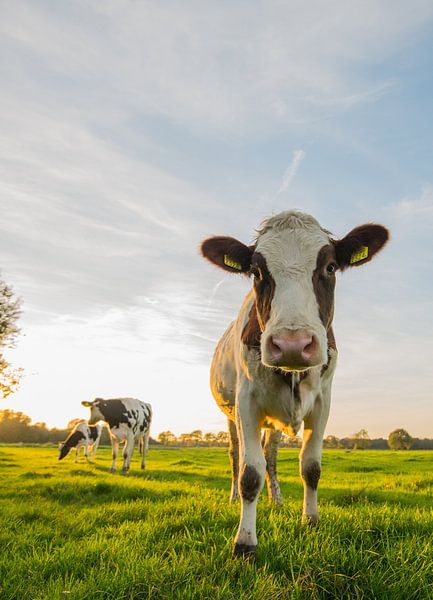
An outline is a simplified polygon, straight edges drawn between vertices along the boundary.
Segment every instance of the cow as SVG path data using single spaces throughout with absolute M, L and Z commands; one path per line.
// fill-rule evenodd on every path
M 89 448 L 94 459 L 99 444 L 102 431 L 101 425 L 91 426 L 86 421 L 81 421 L 75 426 L 67 437 L 65 441 L 59 444 L 59 455 L 58 460 L 61 460 L 66 457 L 72 448 L 76 448 L 75 462 L 77 463 L 80 448 L 84 446 L 84 451 L 87 463 L 89 460 Z
M 233 554 L 255 561 L 257 553 L 256 516 L 257 501 L 266 477 L 269 499 L 276 504 L 282 503 L 276 468 L 277 449 L 282 432 L 293 436 L 304 423 L 302 448 L 300 454 L 300 475 L 304 486 L 303 521 L 312 524 L 318 522 L 317 490 L 320 477 L 323 436 L 330 409 L 331 387 L 337 359 L 337 348 L 332 328 L 336 273 L 350 267 L 357 267 L 370 261 L 389 239 L 389 231 L 381 225 L 369 224 L 358 226 L 341 239 L 336 239 L 311 216 L 295 210 L 288 210 L 265 219 L 259 228 L 253 245 L 246 245 L 231 237 L 211 237 L 201 243 L 201 252 L 204 258 L 228 272 L 245 274 L 253 280 L 252 288 L 246 297 L 235 320 L 228 327 L 216 347 L 211 366 L 210 386 L 214 399 L 228 418 L 232 475 L 231 500 L 241 499 L 241 517 L 234 543 Z M 261 444 L 261 429 L 266 431 L 263 448 Z
M 82 405 L 91 409 L 90 425 L 103 420 L 108 424 L 112 446 L 112 458 L 111 473 L 116 472 L 116 462 L 118 453 L 119 443 L 124 441 L 122 474 L 126 474 L 130 468 L 131 460 L 136 440 L 139 440 L 141 455 L 142 455 L 141 468 L 144 470 L 152 417 L 151 405 L 134 398 L 119 398 L 109 399 L 97 398 L 93 401 L 82 401 Z

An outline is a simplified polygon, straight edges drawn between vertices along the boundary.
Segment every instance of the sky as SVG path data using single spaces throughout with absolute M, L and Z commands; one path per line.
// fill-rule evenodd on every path
M 433 437 L 433 276 L 433 5 L 430 0 L 332 0 L 325 4 L 319 0 L 157 1 L 18 0 L 9 4 L 0 21 L 0 275 L 23 300 L 20 339 L 5 357 L 26 371 L 19 391 L 2 404 L 53 426 L 64 426 L 71 418 L 89 416 L 80 401 L 101 397 L 136 397 L 153 404 L 153 432 L 223 431 L 227 423 L 209 393 L 209 365 L 216 342 L 239 309 L 251 283 L 210 266 L 197 253 L 201 240 L 212 235 L 229 235 L 250 244 L 263 217 L 293 207 L 311 214 L 339 238 L 363 222 L 384 223 L 393 236 L 385 250 L 367 265 L 338 276 L 334 328 L 340 354 L 327 433 L 345 437 L 365 427 L 371 437 L 386 436 L 396 427 L 404 427 L 414 436 Z

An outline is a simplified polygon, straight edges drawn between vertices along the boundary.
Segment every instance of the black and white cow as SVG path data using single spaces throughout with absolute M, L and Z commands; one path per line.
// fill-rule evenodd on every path
M 145 461 L 148 444 L 152 414 L 151 405 L 134 398 L 123 398 L 107 399 L 97 398 L 92 402 L 83 400 L 82 405 L 91 409 L 90 424 L 94 424 L 100 421 L 104 421 L 108 424 L 112 446 L 112 454 L 113 458 L 111 472 L 115 473 L 119 444 L 124 440 L 123 461 L 122 473 L 126 473 L 129 470 L 136 439 L 140 444 L 140 449 L 142 457 L 141 468 L 145 469 Z
M 79 449 L 84 446 L 84 451 L 87 463 L 89 460 L 89 448 L 92 456 L 94 458 L 98 447 L 102 431 L 102 425 L 91 426 L 87 422 L 83 421 L 77 424 L 69 434 L 65 441 L 59 445 L 59 455 L 58 459 L 61 460 L 66 457 L 72 448 L 76 448 L 75 462 L 78 462 Z
M 312 523 L 318 522 L 317 491 L 321 470 L 322 440 L 330 409 L 331 385 L 336 365 L 337 350 L 332 328 L 336 272 L 367 263 L 385 244 L 390 234 L 382 225 L 368 224 L 357 227 L 340 240 L 335 239 L 312 217 L 297 211 L 286 211 L 266 219 L 258 230 L 255 242 L 250 247 L 231 237 L 212 237 L 203 242 L 201 248 L 204 257 L 226 271 L 245 274 L 253 278 L 253 288 L 246 297 L 237 317 L 226 331 L 216 347 L 211 368 L 211 390 L 216 401 L 228 418 L 230 438 L 230 454 L 233 474 L 231 500 L 241 496 L 241 519 L 235 540 L 234 555 L 256 556 L 256 508 L 258 496 L 266 478 L 270 499 L 277 504 L 282 500 L 276 473 L 276 454 L 282 431 L 294 436 L 304 422 L 303 444 L 300 456 L 300 472 L 304 485 L 303 520 Z M 261 428 L 267 429 L 263 449 L 261 445 Z

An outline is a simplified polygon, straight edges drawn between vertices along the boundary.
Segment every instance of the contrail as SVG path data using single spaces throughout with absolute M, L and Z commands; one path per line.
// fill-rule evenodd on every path
M 284 173 L 281 185 L 276 195 L 277 196 L 289 188 L 296 174 L 303 159 L 305 158 L 306 154 L 303 150 L 295 150 L 293 153 L 293 157 L 290 164 Z

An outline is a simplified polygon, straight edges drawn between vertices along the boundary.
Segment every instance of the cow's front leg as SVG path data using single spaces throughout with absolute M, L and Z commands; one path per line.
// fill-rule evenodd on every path
M 230 503 L 239 500 L 239 441 L 237 431 L 236 423 L 230 419 L 228 419 L 229 439 L 229 454 L 232 470 L 232 483 L 230 497 Z
M 312 412 L 308 417 L 304 419 L 304 426 L 303 443 L 300 455 L 300 472 L 304 487 L 303 517 L 303 521 L 312 524 L 316 524 L 319 520 L 317 497 L 318 486 L 321 473 L 321 464 L 323 441 L 323 437 L 329 413 L 329 402 L 324 401 L 320 396 L 316 401 L 315 406 Z
M 276 505 L 282 505 L 283 501 L 277 477 L 277 455 L 279 443 L 281 439 L 282 432 L 268 429 L 265 434 L 264 449 L 264 454 L 266 462 L 266 478 L 269 500 Z
M 240 459 L 240 478 L 239 487 L 241 499 L 241 515 L 239 527 L 235 539 L 234 554 L 246 557 L 255 560 L 257 548 L 256 523 L 256 513 L 258 497 L 262 489 L 265 478 L 266 465 L 260 441 L 260 426 L 258 416 L 251 405 L 250 398 L 245 398 L 239 402 L 237 413 L 237 428 L 241 446 Z
M 75 459 L 75 463 L 78 463 L 79 454 L 80 446 L 77 446 L 76 448 Z
M 84 448 L 84 452 L 86 461 L 86 463 L 89 463 L 89 445 L 86 441 Z

